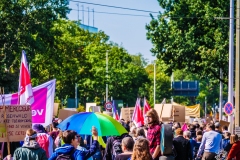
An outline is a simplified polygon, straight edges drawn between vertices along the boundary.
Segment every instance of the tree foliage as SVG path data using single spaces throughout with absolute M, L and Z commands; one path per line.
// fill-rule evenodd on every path
M 224 77 L 226 77 L 228 72 L 228 41 L 229 21 L 216 18 L 217 17 L 228 17 L 229 13 L 229 2 L 222 0 L 217 1 L 205 0 L 199 0 L 195 1 L 187 0 L 178 0 L 174 1 L 166 0 L 158 0 L 160 5 L 165 11 L 159 15 L 157 19 L 153 19 L 146 27 L 147 31 L 147 38 L 152 42 L 154 46 L 151 51 L 160 59 L 164 61 L 167 65 L 167 73 L 170 74 L 177 69 L 197 74 L 200 78 L 219 79 L 220 75 L 219 71 L 221 67 L 223 70 Z M 225 78 L 221 80 L 227 84 L 227 79 Z
M 21 52 L 24 48 L 28 54 L 28 58 L 30 63 L 35 57 L 36 53 L 45 53 L 51 48 L 54 43 L 54 38 L 50 31 L 53 26 L 54 21 L 59 17 L 66 17 L 66 13 L 68 13 L 68 0 L 27 0 L 29 1 L 21 0 L 0 0 L 0 34 L 0 60 L 1 66 L 0 71 L 1 75 L 0 81 L 3 82 L 8 78 L 13 86 L 2 83 L 3 86 L 6 86 L 7 92 L 17 91 L 13 88 L 17 86 L 16 79 L 19 73 L 19 67 Z

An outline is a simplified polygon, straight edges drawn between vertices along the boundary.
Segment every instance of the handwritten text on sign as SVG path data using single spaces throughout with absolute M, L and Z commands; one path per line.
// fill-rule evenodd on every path
M 6 131 L 8 132 L 9 142 L 15 142 L 24 140 L 26 130 L 32 128 L 32 115 L 31 106 L 23 105 L 12 105 L 10 106 L 6 106 L 6 119 L 4 122 L 4 107 L 2 106 L 0 106 L 0 142 L 7 142 Z M 5 121 L 6 123 L 6 129 L 5 126 Z

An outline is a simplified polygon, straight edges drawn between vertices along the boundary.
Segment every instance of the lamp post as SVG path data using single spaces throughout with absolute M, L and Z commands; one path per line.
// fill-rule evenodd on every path
M 154 60 L 154 107 L 155 107 L 156 93 L 156 62 Z
M 108 50 L 106 53 L 106 102 L 108 102 Z
M 229 71 L 228 80 L 228 102 L 229 102 L 233 104 L 233 80 L 234 74 L 233 76 L 234 68 L 234 62 L 233 64 L 234 56 L 233 58 L 234 54 L 234 0 L 230 0 L 230 17 L 229 21 L 230 25 L 229 30 L 230 30 L 229 43 L 229 68 L 228 73 Z M 228 117 L 228 122 L 230 122 L 229 129 L 230 133 L 233 133 L 233 116 L 231 115 L 229 116 Z

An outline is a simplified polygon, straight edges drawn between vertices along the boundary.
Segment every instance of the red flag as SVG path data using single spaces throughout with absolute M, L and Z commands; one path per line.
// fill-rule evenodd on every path
M 146 121 L 145 117 L 147 112 L 151 109 L 151 108 L 146 99 L 145 97 L 144 100 L 144 104 L 143 111 L 144 123 Z
M 22 51 L 22 55 L 20 67 L 19 85 L 19 99 L 18 101 L 20 105 L 24 105 L 26 104 L 30 105 L 34 102 L 34 98 L 32 88 L 31 82 L 30 75 L 27 62 L 25 51 Z
M 136 126 L 137 127 L 142 127 L 140 126 L 144 125 L 143 118 L 141 110 L 140 101 L 140 99 L 137 99 L 135 106 L 134 112 L 133 113 L 132 120 Z
M 113 115 L 114 119 L 118 121 L 119 120 L 120 120 L 118 113 L 118 110 L 116 109 L 115 100 L 113 100 L 113 105 L 112 103 L 113 107 Z

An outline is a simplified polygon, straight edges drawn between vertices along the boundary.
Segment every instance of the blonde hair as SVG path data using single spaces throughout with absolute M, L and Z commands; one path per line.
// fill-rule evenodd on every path
M 238 135 L 236 134 L 234 134 L 230 136 L 230 144 L 232 144 L 238 141 Z
M 37 134 L 35 133 L 37 132 L 32 129 L 28 129 L 26 132 L 27 137 L 28 136 L 31 136 L 35 134 Z
M 152 157 L 150 153 L 149 142 L 146 138 L 141 138 L 137 139 L 137 140 L 134 145 L 133 152 L 132 157 L 131 155 L 131 160 L 148 160 L 152 159 Z

